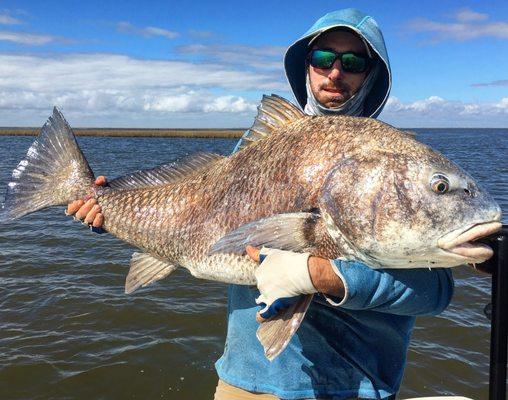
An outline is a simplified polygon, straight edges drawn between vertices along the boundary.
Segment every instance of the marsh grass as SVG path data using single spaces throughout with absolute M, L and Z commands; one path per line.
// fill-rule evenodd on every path
M 120 128 L 77 128 L 72 130 L 76 136 L 116 137 L 174 137 L 197 138 L 240 138 L 246 129 L 142 129 Z M 0 128 L 0 136 L 35 136 L 39 134 L 40 128 L 15 128 Z

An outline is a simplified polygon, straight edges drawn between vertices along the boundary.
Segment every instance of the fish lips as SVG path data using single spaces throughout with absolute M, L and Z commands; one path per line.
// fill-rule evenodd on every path
M 447 252 L 460 257 L 464 259 L 464 262 L 473 263 L 478 263 L 483 262 L 493 256 L 493 249 L 486 244 L 477 242 L 480 239 L 492 235 L 501 230 L 502 223 L 498 221 L 491 221 L 473 224 L 467 227 L 455 230 L 439 238 L 437 243 L 438 247 Z

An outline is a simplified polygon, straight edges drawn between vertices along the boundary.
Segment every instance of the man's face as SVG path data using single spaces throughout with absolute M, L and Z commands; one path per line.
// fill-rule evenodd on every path
M 357 73 L 345 72 L 342 68 L 341 62 L 338 58 L 330 69 L 326 69 L 316 68 L 310 65 L 308 68 L 310 86 L 316 100 L 324 106 L 328 108 L 334 108 L 338 107 L 346 101 L 358 91 L 368 74 L 368 70 L 362 73 Z M 351 33 L 346 31 L 334 31 L 323 34 L 314 44 L 312 49 L 331 49 L 337 52 L 345 52 L 350 51 L 362 54 L 366 54 L 366 50 L 364 44 L 358 37 Z

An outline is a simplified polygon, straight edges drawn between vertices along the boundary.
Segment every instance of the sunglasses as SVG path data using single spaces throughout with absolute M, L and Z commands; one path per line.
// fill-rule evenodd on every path
M 341 53 L 326 49 L 314 49 L 309 53 L 308 58 L 309 64 L 316 68 L 325 69 L 330 69 L 338 58 L 341 62 L 342 68 L 345 72 L 356 73 L 363 73 L 368 69 L 371 60 L 368 56 L 351 52 L 345 52 Z

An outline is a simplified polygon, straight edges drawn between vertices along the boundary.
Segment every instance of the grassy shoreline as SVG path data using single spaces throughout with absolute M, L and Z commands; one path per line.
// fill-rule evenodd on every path
M 109 137 L 174 137 L 197 138 L 240 138 L 246 129 L 156 129 L 145 129 L 123 128 L 76 128 L 72 130 L 76 136 Z M 39 134 L 40 128 L 16 128 L 0 128 L 0 136 L 35 136 Z

